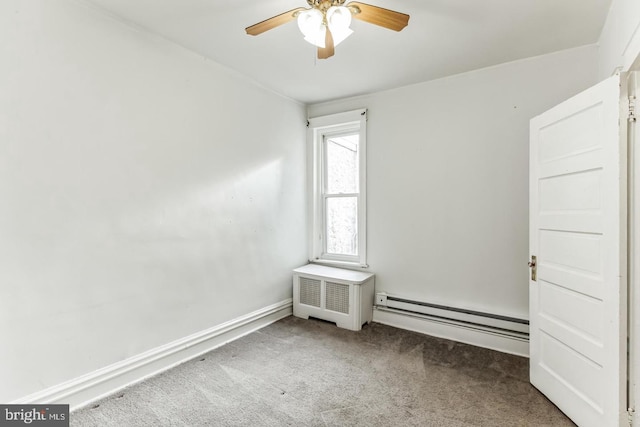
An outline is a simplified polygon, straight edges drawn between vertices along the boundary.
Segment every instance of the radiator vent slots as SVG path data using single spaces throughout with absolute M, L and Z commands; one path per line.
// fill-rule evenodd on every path
M 338 327 L 356 331 L 360 331 L 363 325 L 372 321 L 373 311 L 375 281 L 373 273 L 361 271 L 335 268 L 313 264 L 309 264 L 293 270 L 293 315 L 305 319 L 311 317 L 335 323 Z
M 319 280 L 308 278 L 300 278 L 300 303 L 303 304 L 312 306 L 317 307 L 321 307 L 321 281 Z
M 326 281 L 326 297 L 325 306 L 327 310 L 348 314 L 349 312 L 349 285 L 334 283 Z

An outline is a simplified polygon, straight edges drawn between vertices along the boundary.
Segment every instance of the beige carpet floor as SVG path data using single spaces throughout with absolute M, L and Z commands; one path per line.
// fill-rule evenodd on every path
M 575 425 L 528 382 L 528 359 L 398 329 L 374 323 L 357 332 L 348 331 L 326 322 L 288 317 L 269 326 L 76 412 L 71 414 L 71 426 L 111 426 L 126 427 L 149 426 L 376 426 L 470 427 L 569 426 Z

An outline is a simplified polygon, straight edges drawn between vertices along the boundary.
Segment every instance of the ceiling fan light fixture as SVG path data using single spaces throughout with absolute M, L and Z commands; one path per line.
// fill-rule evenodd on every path
M 304 36 L 304 40 L 316 46 L 323 48 L 325 47 L 325 40 L 326 28 L 323 22 L 324 18 L 323 13 L 317 9 L 309 9 L 299 13 L 297 18 L 298 26 Z
M 341 6 L 331 6 L 326 13 L 326 19 L 330 30 L 332 34 L 335 47 L 353 33 L 350 27 L 352 16 L 351 12 L 347 7 Z
M 350 1 L 344 5 L 347 0 L 307 0 L 308 8 L 302 7 L 295 8 L 245 28 L 247 35 L 256 36 L 293 20 L 297 20 L 298 26 L 306 41 L 318 47 L 317 52 L 317 59 L 326 59 L 332 57 L 335 53 L 335 46 L 339 44 L 353 33 L 350 27 L 352 17 L 362 21 L 395 31 L 400 31 L 408 25 L 410 15 L 357 1 Z

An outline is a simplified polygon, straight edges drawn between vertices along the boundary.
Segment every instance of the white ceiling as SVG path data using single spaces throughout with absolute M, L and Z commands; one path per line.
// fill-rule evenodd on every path
M 351 24 L 355 33 L 336 48 L 336 55 L 326 60 L 315 60 L 315 47 L 304 41 L 294 21 L 255 37 L 246 35 L 243 28 L 293 8 L 307 5 L 304 0 L 87 0 L 124 20 L 162 36 L 251 78 L 266 87 L 306 104 L 369 93 L 419 82 L 506 62 L 597 42 L 608 11 L 611 0 L 369 0 L 365 2 L 411 15 L 408 27 L 398 33 L 356 20 Z

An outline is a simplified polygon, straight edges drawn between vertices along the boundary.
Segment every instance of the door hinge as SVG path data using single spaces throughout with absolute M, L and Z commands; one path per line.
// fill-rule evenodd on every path
M 628 121 L 631 122 L 635 122 L 637 118 L 636 113 L 636 96 L 629 96 L 628 99 L 628 111 L 629 109 L 628 117 Z
M 635 409 L 633 408 L 628 408 L 627 410 L 628 420 L 629 426 L 633 426 L 633 422 L 635 413 Z

